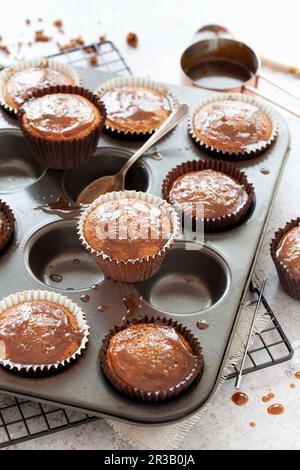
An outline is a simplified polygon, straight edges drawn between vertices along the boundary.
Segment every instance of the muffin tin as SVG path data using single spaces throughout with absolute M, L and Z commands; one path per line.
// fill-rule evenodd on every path
M 62 195 L 74 201 L 85 185 L 103 174 L 114 173 L 140 143 L 113 140 L 108 136 L 102 135 L 94 158 L 84 168 L 65 171 L 47 171 L 33 162 L 15 122 L 3 113 L 0 122 L 0 197 L 10 205 L 16 217 L 15 237 L 0 258 L 1 298 L 17 291 L 35 289 L 56 290 L 78 303 L 86 314 L 90 329 L 90 342 L 86 352 L 77 362 L 57 375 L 41 378 L 20 377 L 0 368 L 0 391 L 54 405 L 73 408 L 92 415 L 104 416 L 140 424 L 156 424 L 177 421 L 200 409 L 210 399 L 218 384 L 248 287 L 289 149 L 289 132 L 285 121 L 279 116 L 279 135 L 273 146 L 260 156 L 250 161 L 234 163 L 237 167 L 246 173 L 249 181 L 255 186 L 256 201 L 250 216 L 234 229 L 219 233 L 206 235 L 203 249 L 201 240 L 181 240 L 169 251 L 159 272 L 151 279 L 135 285 L 125 285 L 105 279 L 93 259 L 86 254 L 75 234 L 75 221 L 70 213 L 47 213 L 39 208 L 55 201 Z M 123 396 L 108 383 L 99 369 L 99 353 L 104 336 L 115 324 L 119 324 L 126 315 L 125 299 L 135 299 L 132 317 L 157 316 L 171 318 L 187 326 L 200 341 L 204 351 L 205 368 L 202 380 L 194 384 L 183 394 L 176 399 L 157 404 L 143 404 Z M 179 163 L 197 158 L 210 158 L 197 148 L 188 135 L 185 121 L 166 139 L 159 144 L 159 151 L 163 158 L 157 160 L 155 153 L 143 158 L 131 169 L 127 179 L 127 189 L 137 189 L 160 195 L 162 182 L 167 173 Z M 169 86 L 179 98 L 194 106 L 207 97 L 207 93 L 195 88 Z M 111 76 L 102 72 L 80 69 L 83 85 L 93 90 Z M 195 325 L 205 319 L 210 327 L 202 331 Z

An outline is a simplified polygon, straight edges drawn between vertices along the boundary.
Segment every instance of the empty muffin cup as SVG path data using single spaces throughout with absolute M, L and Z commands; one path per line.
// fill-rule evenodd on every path
M 194 227 L 197 221 L 204 222 L 204 230 L 207 232 L 220 232 L 239 225 L 246 216 L 252 204 L 254 204 L 254 188 L 248 181 L 246 175 L 228 162 L 216 160 L 195 160 L 182 163 L 171 170 L 165 178 L 163 182 L 162 189 L 163 198 L 171 204 L 178 210 L 184 213 L 185 217 L 192 218 L 193 222 Z M 188 182 L 190 188 L 191 200 L 187 194 L 186 199 L 182 204 L 172 196 L 172 190 L 176 181 L 181 181 L 184 176 L 200 172 L 208 172 L 208 177 L 212 174 L 220 174 L 220 178 L 225 178 L 232 185 L 237 187 L 232 189 L 232 197 L 229 202 L 232 201 L 232 207 L 227 208 L 228 200 L 228 191 L 225 185 L 226 181 L 220 181 L 220 186 L 215 188 L 215 194 L 213 191 L 212 183 L 207 182 L 206 190 L 202 189 L 203 195 L 198 202 L 195 196 L 197 186 L 195 182 Z M 224 206 L 221 211 L 212 210 L 219 205 Z M 202 210 L 199 216 L 197 212 L 198 203 Z M 210 205 L 212 215 L 206 216 Z M 187 188 L 180 189 L 178 196 L 182 197 L 182 191 Z M 223 215 L 216 215 L 219 213 Z
M 105 338 L 100 353 L 100 365 L 104 374 L 114 387 L 121 393 L 131 398 L 145 402 L 152 403 L 160 402 L 177 397 L 191 386 L 193 382 L 200 378 L 204 369 L 204 361 L 202 348 L 196 337 L 184 326 L 170 319 L 145 317 L 138 320 L 133 320 L 114 327 Z M 122 347 L 118 350 L 118 343 Z
M 81 215 L 78 225 L 78 235 L 83 245 L 90 254 L 94 256 L 101 269 L 107 277 L 117 281 L 132 283 L 147 279 L 157 272 L 167 252 L 174 243 L 179 233 L 179 220 L 176 212 L 167 202 L 156 196 L 146 193 L 131 191 L 108 193 L 96 199 Z
M 282 286 L 286 293 L 295 299 L 300 301 L 300 217 L 296 218 L 287 223 L 284 228 L 278 230 L 275 234 L 270 246 L 270 252 Z
M 68 169 L 78 167 L 85 164 L 94 154 L 106 117 L 105 107 L 97 95 L 82 87 L 68 86 L 56 86 L 41 90 L 36 92 L 31 99 L 26 101 L 20 108 L 18 112 L 18 122 L 35 159 L 47 167 L 53 169 Z M 66 107 L 70 115 L 66 117 Z M 47 119 L 42 118 L 47 114 Z

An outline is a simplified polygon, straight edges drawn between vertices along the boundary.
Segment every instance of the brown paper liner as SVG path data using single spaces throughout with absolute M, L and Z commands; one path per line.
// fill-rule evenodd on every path
M 150 318 L 147 316 L 141 319 L 134 319 L 111 329 L 104 339 L 102 347 L 100 351 L 100 365 L 103 372 L 107 378 L 121 393 L 134 399 L 140 400 L 144 402 L 153 403 L 159 402 L 175 398 L 189 388 L 194 381 L 201 378 L 204 368 L 203 350 L 198 340 L 187 327 L 177 323 L 171 319 L 155 317 Z M 108 364 L 107 358 L 107 354 L 111 338 L 117 333 L 125 329 L 134 324 L 143 324 L 155 323 L 172 327 L 180 334 L 184 337 L 191 347 L 193 353 L 196 358 L 194 367 L 192 373 L 180 383 L 176 386 L 163 391 L 159 391 L 147 392 L 141 389 L 131 387 L 123 383 L 111 370 Z
M 229 161 L 242 161 L 252 159 L 264 153 L 274 142 L 278 134 L 278 130 L 279 126 L 277 117 L 271 108 L 267 106 L 261 101 L 251 96 L 239 93 L 231 93 L 229 94 L 215 95 L 202 102 L 200 105 L 196 106 L 189 116 L 188 131 L 190 136 L 196 145 L 202 150 L 209 155 L 216 158 Z M 211 103 L 225 100 L 240 101 L 257 106 L 261 111 L 265 113 L 272 123 L 272 132 L 269 140 L 252 150 L 246 150 L 238 153 L 225 151 L 221 149 L 217 149 L 211 145 L 204 142 L 196 135 L 194 128 L 194 118 L 197 112 L 204 106 Z
M 18 112 L 18 121 L 25 138 L 29 144 L 32 154 L 36 161 L 49 168 L 61 170 L 66 169 L 70 169 L 84 165 L 93 155 L 96 149 L 101 132 L 103 128 L 106 117 L 106 111 L 104 106 L 99 97 L 88 90 L 84 88 L 75 86 L 53 86 L 36 92 L 31 99 L 44 96 L 48 94 L 62 93 L 71 94 L 76 94 L 84 97 L 96 106 L 100 113 L 101 117 L 98 127 L 93 129 L 89 134 L 83 137 L 66 140 L 47 140 L 49 139 L 34 136 L 27 130 L 23 123 L 23 117 L 25 113 L 24 109 L 21 107 Z
M 5 239 L 3 243 L 0 243 L 0 253 L 5 249 L 11 238 L 13 234 L 15 227 L 15 218 L 13 213 L 9 206 L 4 202 L 5 201 L 0 200 L 0 213 L 2 212 L 6 218 L 8 223 L 8 231 L 6 235 Z
M 82 214 L 79 220 L 78 227 L 78 234 L 81 241 L 86 250 L 93 256 L 103 272 L 109 278 L 119 282 L 132 283 L 144 281 L 154 275 L 160 267 L 167 253 L 175 242 L 179 232 L 179 220 L 175 210 L 163 200 L 156 196 L 146 193 L 131 191 L 118 192 L 108 193 L 95 200 Z M 86 241 L 84 235 L 84 225 L 87 215 L 102 203 L 111 200 L 117 200 L 123 197 L 136 198 L 158 205 L 162 207 L 168 212 L 172 226 L 172 232 L 169 239 L 161 250 L 156 254 L 152 256 L 125 261 L 112 258 L 102 252 L 95 251 Z
M 276 267 L 281 284 L 286 293 L 295 299 L 300 301 L 300 276 L 295 275 L 276 255 L 278 245 L 281 239 L 292 229 L 300 225 L 300 217 L 296 218 L 287 223 L 283 229 L 279 229 L 275 234 L 274 238 L 271 243 L 270 247 L 270 251 L 275 267 Z
M 236 226 L 240 223 L 247 214 L 251 206 L 254 203 L 255 197 L 253 185 L 249 183 L 245 174 L 241 172 L 233 165 L 224 161 L 218 160 L 213 161 L 207 160 L 193 160 L 181 164 L 172 169 L 165 178 L 162 185 L 162 190 L 163 198 L 171 204 L 170 193 L 172 187 L 175 180 L 187 173 L 201 171 L 209 169 L 221 172 L 235 179 L 241 184 L 243 184 L 248 195 L 248 199 L 238 212 L 212 219 L 213 218 L 206 218 L 200 220 L 204 223 L 204 230 L 207 232 L 218 232 L 227 230 Z M 197 221 L 196 217 L 193 216 L 193 225 L 195 225 Z M 180 206 L 175 205 L 173 206 L 180 210 Z

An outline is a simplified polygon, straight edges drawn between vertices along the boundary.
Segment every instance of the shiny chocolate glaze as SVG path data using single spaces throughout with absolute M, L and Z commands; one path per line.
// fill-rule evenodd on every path
M 126 260 L 143 258 L 157 254 L 164 246 L 170 237 L 171 233 L 171 222 L 169 216 L 166 215 L 161 208 L 153 204 L 133 198 L 123 198 L 118 200 L 109 201 L 100 205 L 89 214 L 85 222 L 84 229 L 84 235 L 87 242 L 93 249 L 99 252 L 103 252 L 107 255 L 118 260 Z
M 83 336 L 79 329 L 76 319 L 66 308 L 56 303 L 45 301 L 29 301 L 21 303 L 6 310 L 0 316 L 0 357 L 16 364 L 29 365 L 42 365 L 53 364 L 66 359 L 74 354 L 80 346 Z
M 88 129 L 93 127 L 94 123 L 100 118 L 100 114 L 96 107 L 88 100 L 84 97 L 76 94 L 55 93 L 43 96 L 38 98 L 34 98 L 25 103 L 22 107 L 25 113 L 24 118 L 24 123 L 28 130 L 31 130 L 42 137 L 59 137 L 63 135 L 68 138 L 75 137 Z
M 36 91 L 50 86 L 61 85 L 74 85 L 72 78 L 61 72 L 47 67 L 33 67 L 14 73 L 8 80 L 5 85 L 5 91 L 6 99 L 10 105 L 14 105 L 18 107 Z
M 192 211 L 193 215 L 196 216 L 196 204 L 203 205 L 205 218 L 215 218 L 237 213 L 244 205 L 247 202 L 248 196 L 244 186 L 231 177 L 221 172 L 208 169 L 200 171 L 187 173 L 181 176 L 174 182 L 170 192 L 170 202 L 189 212 Z
M 2 212 L 0 212 L 0 247 L 6 241 L 8 233 L 9 227 L 7 219 L 4 213 Z
M 193 354 L 190 346 L 183 336 L 178 333 L 173 327 L 149 323 L 151 324 L 139 324 L 130 326 L 116 334 L 111 338 L 107 354 L 108 364 L 112 373 L 122 382 L 128 386 L 137 388 L 147 392 L 164 391 L 177 386 L 182 382 L 188 379 L 192 373 L 196 363 L 197 359 Z
M 276 255 L 283 264 L 295 275 L 300 276 L 300 226 L 298 226 L 293 228 L 287 233 L 281 239 L 278 244 Z
M 158 92 L 147 88 L 135 86 L 119 87 L 105 93 L 102 97 L 104 103 L 107 111 L 107 118 L 106 123 L 114 128 L 125 131 L 140 132 L 149 132 L 158 127 L 166 120 L 171 111 L 171 107 L 168 98 Z
M 193 124 L 195 133 L 202 143 L 211 146 L 215 149 L 227 152 L 233 152 L 238 153 L 248 151 L 254 151 L 259 149 L 270 140 L 272 132 L 272 123 L 269 117 L 255 105 L 235 100 L 226 100 L 210 103 L 204 106 L 195 114 Z

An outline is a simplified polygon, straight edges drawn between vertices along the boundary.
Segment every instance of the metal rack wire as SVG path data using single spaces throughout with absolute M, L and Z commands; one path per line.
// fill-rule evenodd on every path
M 85 424 L 100 419 L 76 412 L 57 408 L 51 406 L 0 394 L 0 448 L 4 448 L 15 444 L 61 431 L 81 424 Z M 246 374 L 289 360 L 293 354 L 292 347 L 264 296 L 262 302 L 262 307 L 269 318 L 269 323 L 263 332 L 257 335 L 254 343 L 248 354 L 244 372 Z M 66 50 L 50 57 L 77 66 L 91 66 L 91 59 L 97 57 L 97 63 L 93 68 L 116 74 L 131 74 L 132 72 L 117 48 L 110 40 Z M 233 366 L 233 371 L 229 378 L 235 377 L 239 371 L 238 366 Z M 254 293 L 259 294 L 258 289 L 253 289 Z

